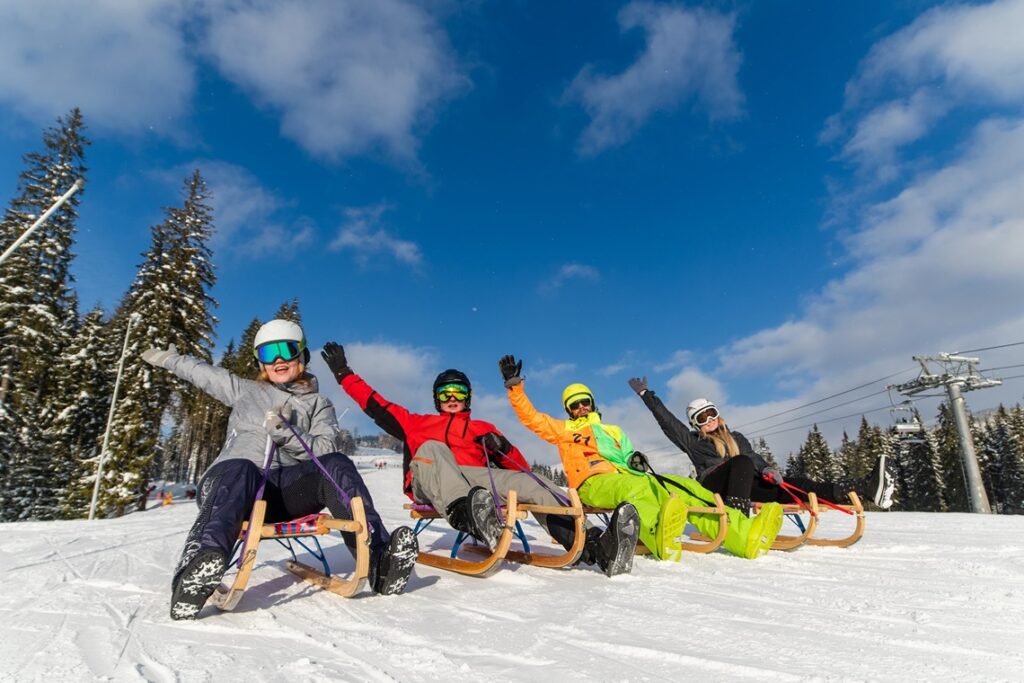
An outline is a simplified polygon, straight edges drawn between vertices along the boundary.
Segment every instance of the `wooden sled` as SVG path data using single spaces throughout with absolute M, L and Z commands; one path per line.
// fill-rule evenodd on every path
M 230 587 L 222 583 L 211 597 L 210 602 L 222 610 L 231 611 L 237 606 L 244 592 L 255 563 L 259 543 L 263 540 L 274 539 L 289 549 L 293 559 L 287 562 L 287 568 L 308 583 L 345 597 L 350 597 L 360 590 L 369 573 L 369 536 L 363 504 L 360 497 L 351 498 L 352 520 L 340 520 L 324 514 L 306 525 L 289 522 L 278 524 L 264 524 L 267 503 L 262 499 L 255 503 L 249 521 L 244 524 L 240 541 L 244 539 L 240 566 Z M 356 537 L 355 567 L 349 578 L 343 579 L 331 574 L 330 568 L 317 537 L 328 534 L 334 530 L 354 533 Z M 291 545 L 293 539 L 323 564 L 322 571 L 298 561 Z M 316 547 L 315 551 L 303 543 L 302 538 L 311 538 Z
M 815 493 L 808 493 L 808 501 L 806 507 L 795 503 L 783 505 L 784 514 L 800 528 L 802 533 L 795 536 L 779 534 L 770 549 L 786 551 L 796 549 L 802 545 L 846 547 L 854 544 L 863 536 L 865 528 L 864 510 L 859 498 L 855 492 L 849 492 L 851 504 L 838 506 L 853 514 L 857 518 L 853 532 L 845 538 L 831 539 L 815 538 L 818 524 L 818 516 L 832 508 L 820 505 Z M 762 503 L 754 503 L 754 510 L 760 509 Z M 803 521 L 803 514 L 808 514 L 807 522 Z
M 801 534 L 793 536 L 780 533 L 777 536 L 770 549 L 787 551 L 796 549 L 808 541 L 816 529 L 818 521 L 819 508 L 817 498 L 814 493 L 809 493 L 806 507 L 795 503 L 781 505 L 784 515 L 789 519 L 801 530 Z M 752 506 L 755 511 L 759 511 L 763 503 L 754 502 Z M 809 517 L 805 523 L 802 518 L 803 513 Z
M 713 540 L 699 534 L 690 535 L 689 540 L 681 542 L 681 550 L 704 554 L 716 551 L 722 544 L 727 534 L 729 522 L 723 501 L 720 495 L 715 492 L 714 497 L 715 507 L 686 507 L 687 516 L 692 513 L 709 514 L 717 514 L 719 518 L 719 532 Z M 598 514 L 607 516 L 612 513 L 612 509 L 586 507 L 583 511 L 587 514 Z M 647 555 L 651 552 L 642 542 L 638 541 L 635 551 L 636 555 Z
M 579 558 L 585 544 L 584 513 L 576 489 L 569 489 L 570 506 L 549 506 L 519 503 L 515 491 L 509 491 L 506 504 L 502 509 L 505 519 L 505 525 L 494 552 L 482 546 L 472 545 L 464 548 L 467 553 L 485 556 L 475 560 L 457 556 L 467 535 L 460 531 L 455 545 L 447 556 L 420 550 L 417 561 L 425 565 L 474 576 L 487 576 L 500 565 L 502 559 L 524 564 L 553 568 L 562 568 L 573 564 Z M 575 525 L 575 538 L 573 546 L 562 553 L 540 553 L 531 548 L 519 523 L 532 512 L 573 517 Z M 410 510 L 411 517 L 417 520 L 416 533 L 420 532 L 435 519 L 443 519 L 442 515 L 430 506 L 407 504 L 403 508 Z M 510 550 L 514 537 L 518 537 L 523 546 L 523 550 Z
M 845 538 L 831 539 L 816 538 L 812 535 L 806 541 L 807 545 L 818 546 L 848 547 L 859 541 L 863 535 L 865 530 L 865 518 L 864 509 L 859 497 L 854 491 L 849 492 L 850 504 L 838 505 L 842 508 L 852 513 L 856 520 L 853 532 Z M 819 510 L 823 512 L 830 509 L 827 506 Z

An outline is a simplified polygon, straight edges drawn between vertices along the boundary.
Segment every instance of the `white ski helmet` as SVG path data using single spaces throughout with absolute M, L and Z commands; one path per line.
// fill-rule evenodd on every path
M 253 346 L 253 353 L 259 363 L 259 347 L 275 342 L 295 342 L 302 355 L 304 363 L 309 364 L 309 353 L 302 328 L 297 324 L 291 321 L 280 319 L 274 319 L 261 326 L 254 339 Z
M 701 412 L 710 408 L 717 410 L 717 406 L 705 398 L 698 398 L 688 404 L 687 409 L 687 415 L 688 421 L 693 428 L 699 430 L 699 425 L 695 422 L 694 417 Z

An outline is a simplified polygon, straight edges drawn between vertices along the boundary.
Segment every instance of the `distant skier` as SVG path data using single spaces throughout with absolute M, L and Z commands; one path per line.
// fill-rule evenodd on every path
M 173 344 L 167 350 L 149 349 L 141 355 L 147 363 L 170 370 L 231 408 L 227 440 L 211 467 L 203 474 L 196 499 L 200 512 L 187 538 L 172 581 L 171 619 L 194 619 L 221 580 L 244 521 L 248 518 L 263 477 L 264 453 L 268 435 L 278 447 L 266 486 L 266 523 L 280 522 L 319 512 L 326 506 L 336 518 L 352 518 L 334 485 L 322 475 L 288 424 L 297 432 L 348 497 L 361 496 L 369 528 L 371 548 L 370 585 L 377 594 L 397 594 L 403 591 L 418 552 L 416 537 L 408 527 L 401 527 L 389 534 L 374 507 L 371 496 L 350 458 L 337 451 L 338 425 L 333 404 L 318 392 L 316 378 L 304 370 L 310 357 L 304 333 L 296 323 L 274 319 L 257 330 L 253 353 L 260 372 L 257 381 L 240 378 L 226 370 L 177 353 Z M 343 534 L 351 549 L 355 539 Z
M 687 454 L 697 470 L 698 481 L 707 488 L 723 496 L 727 504 L 745 510 L 752 501 L 763 502 L 774 501 L 789 502 L 792 498 L 778 485 L 784 481 L 779 471 L 760 456 L 740 432 L 730 430 L 716 405 L 705 398 L 698 398 L 687 406 L 687 418 L 691 429 L 666 408 L 654 391 L 648 388 L 647 378 L 630 378 L 629 384 L 652 413 L 667 438 Z M 891 507 L 895 481 L 887 469 L 884 454 L 866 478 L 855 486 L 859 493 L 883 509 Z M 839 484 L 802 478 L 788 478 L 788 483 L 831 502 L 841 502 L 847 498 L 848 489 Z
M 472 394 L 470 380 L 460 371 L 451 368 L 439 374 L 433 385 L 433 398 L 437 414 L 416 414 L 384 398 L 350 368 L 343 347 L 332 342 L 325 344 L 322 356 L 343 389 L 380 428 L 404 443 L 404 491 L 414 502 L 427 503 L 443 514 L 452 527 L 475 536 L 493 549 L 501 532 L 490 492 L 486 445 L 498 470 L 491 472 L 499 496 L 504 500 L 509 490 L 516 490 L 519 502 L 555 506 L 562 505 L 553 493 L 528 475 L 529 466 L 518 449 L 491 423 L 469 417 Z M 604 535 L 597 528 L 590 533 L 580 562 L 599 565 L 609 576 L 622 570 L 611 562 L 621 546 L 628 545 L 630 554 L 637 539 L 615 523 Z M 566 516 L 536 514 L 537 520 L 566 550 L 573 545 L 575 537 L 573 519 Z
M 627 500 L 637 508 L 640 520 L 640 538 L 656 558 L 665 559 L 667 549 L 666 540 L 676 536 L 682 529 L 658 529 L 667 499 L 674 494 L 688 507 L 704 507 L 713 504 L 713 494 L 692 479 L 670 475 L 653 476 L 645 457 L 634 450 L 628 436 L 617 426 L 603 423 L 592 393 L 584 384 L 570 384 L 562 393 L 562 404 L 569 418 L 563 420 L 538 412 L 525 393 L 521 374 L 522 362 L 507 354 L 499 362 L 510 402 L 521 422 L 543 439 L 557 446 L 570 486 L 576 487 L 583 502 L 589 506 L 611 508 Z M 729 523 L 723 546 L 733 554 L 752 559 L 767 551 L 780 529 L 783 515 L 781 505 L 764 505 L 759 515 L 751 519 L 742 511 L 727 507 Z M 687 520 L 706 536 L 716 537 L 720 518 L 712 514 L 690 514 Z

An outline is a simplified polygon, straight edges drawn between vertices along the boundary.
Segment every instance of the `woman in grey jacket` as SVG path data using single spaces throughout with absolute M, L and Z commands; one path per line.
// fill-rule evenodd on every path
M 276 445 L 276 458 L 271 462 L 263 498 L 267 501 L 266 522 L 273 523 L 320 512 L 326 506 L 336 518 L 352 517 L 338 487 L 349 497 L 361 496 L 364 505 L 371 542 L 370 585 L 379 594 L 398 594 L 404 589 L 418 552 L 416 537 L 408 527 L 401 527 L 389 535 L 375 509 L 369 492 L 351 460 L 337 450 L 338 424 L 333 404 L 319 393 L 316 378 L 304 370 L 310 357 L 302 329 L 292 321 L 272 320 L 260 328 L 254 342 L 254 357 L 261 370 L 257 381 L 248 380 L 188 356 L 178 355 L 173 344 L 167 350 L 151 349 L 142 354 L 145 362 L 169 370 L 231 408 L 227 438 L 221 452 L 201 478 L 196 497 L 200 512 L 188 536 L 172 582 L 171 619 L 194 619 L 222 579 L 244 520 L 248 518 L 264 476 L 263 469 L 268 435 Z M 333 480 L 327 480 L 307 452 L 307 445 Z M 355 541 L 350 534 L 342 534 L 351 549 Z

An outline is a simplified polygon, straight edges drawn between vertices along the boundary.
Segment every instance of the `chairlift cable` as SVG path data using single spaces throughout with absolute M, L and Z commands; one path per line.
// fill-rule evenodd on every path
M 736 427 L 737 430 L 761 422 L 823 402 L 872 385 L 884 380 L 918 369 L 916 368 L 907 368 L 866 383 L 854 387 L 790 409 L 745 423 Z
M 963 350 L 955 352 L 953 355 L 959 355 L 967 353 L 973 353 L 977 352 L 1010 347 L 1024 344 L 1024 341 L 1020 341 L 1011 343 L 979 348 Z

